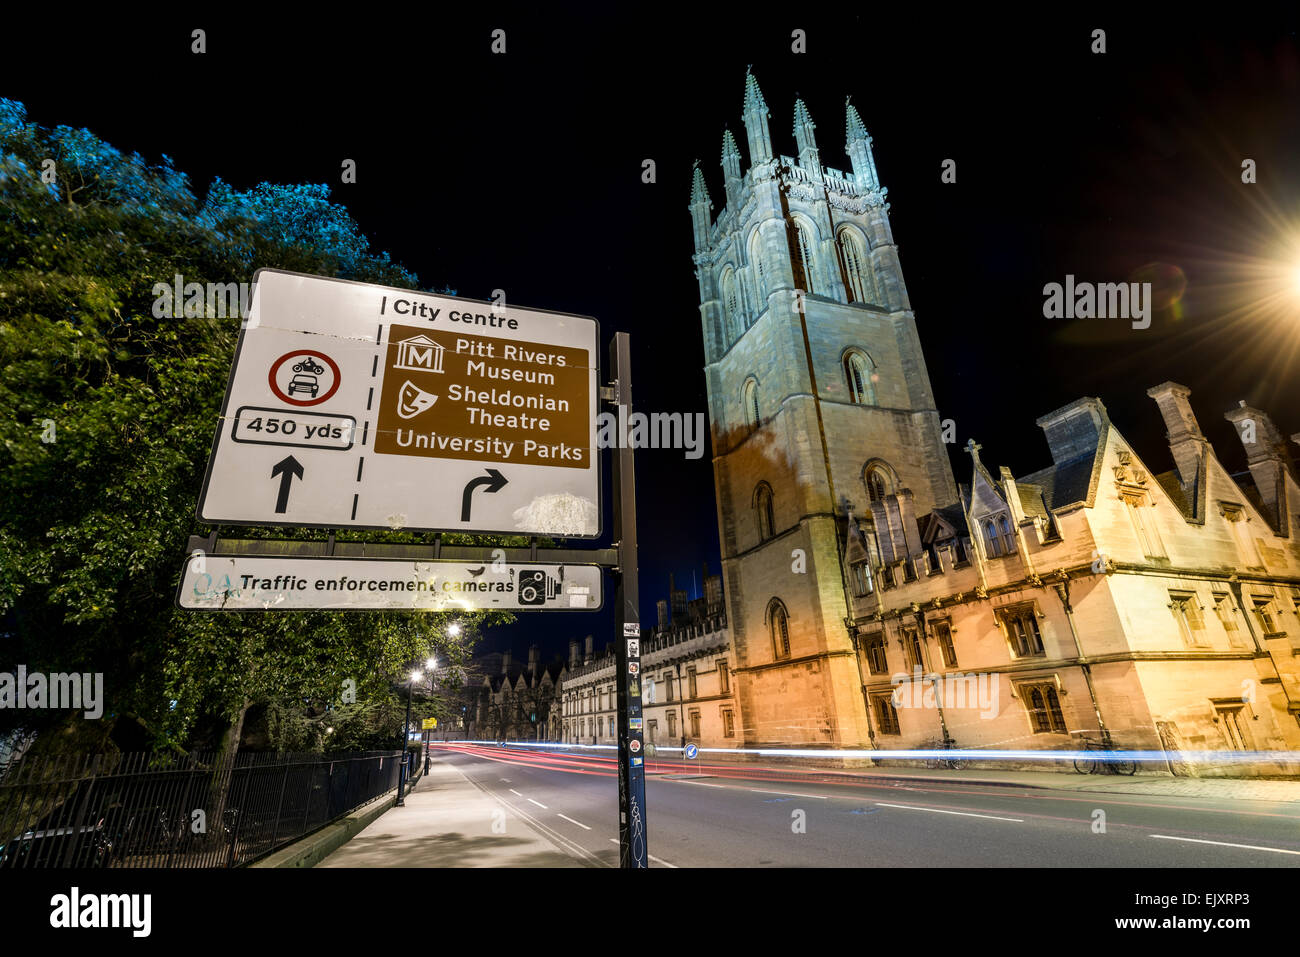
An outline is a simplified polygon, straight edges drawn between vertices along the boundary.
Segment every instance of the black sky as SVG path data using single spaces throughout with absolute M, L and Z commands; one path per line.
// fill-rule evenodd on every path
M 1118 427 L 1157 472 L 1170 467 L 1163 426 L 1145 389 L 1169 378 L 1189 386 L 1202 427 L 1233 470 L 1245 463 L 1224 412 L 1242 399 L 1270 411 L 1286 436 L 1300 430 L 1300 386 L 1292 372 L 1300 337 L 1300 304 L 1233 318 L 1230 310 L 1263 296 L 1256 265 L 1300 259 L 1300 198 L 1300 53 L 1295 12 L 1252 7 L 1249 15 L 1197 20 L 1194 14 L 1034 14 L 1033 20 L 949 15 L 921 6 L 912 19 L 880 15 L 727 17 L 629 6 L 626 12 L 400 14 L 287 21 L 174 14 L 138 23 L 11 21 L 0 62 L 0 94 L 23 102 L 37 124 L 85 126 L 123 151 L 170 155 L 202 195 L 215 175 L 243 189 L 262 181 L 338 183 L 343 158 L 358 162 L 358 183 L 333 188 L 374 243 L 435 287 L 486 300 L 501 287 L 512 303 L 597 316 L 606 337 L 621 329 L 632 333 L 636 409 L 706 412 L 699 314 L 687 204 L 692 159 L 701 159 L 716 211 L 721 207 L 720 139 L 728 124 L 747 154 L 740 114 L 745 66 L 752 63 L 770 108 L 774 148 L 793 156 L 792 105 L 797 92 L 811 108 L 824 165 L 845 170 L 843 103 L 850 94 L 874 139 L 877 162 L 940 413 L 958 424 L 952 462 L 959 483 L 970 477 L 962 442 L 977 437 L 986 463 L 1024 474 L 1050 462 L 1036 418 L 1085 394 L 1101 397 Z M 651 623 L 671 570 L 686 584 L 704 560 L 717 569 L 718 539 L 709 454 L 690 462 L 680 452 L 645 451 L 638 460 L 643 621 Z M 1172 263 L 1188 277 L 1180 316 L 1162 312 L 1145 332 L 1118 321 L 1073 325 L 1042 318 L 1042 286 L 1068 274 L 1096 282 L 1124 280 L 1145 263 Z M 606 613 L 534 615 L 486 637 L 483 651 L 541 642 L 548 654 L 589 632 L 603 645 L 613 626 Z M 208 54 L 189 53 L 191 29 L 207 29 Z M 490 32 L 506 29 L 507 54 L 490 54 Z M 1256 160 L 1258 184 L 1241 184 L 1242 159 Z M 1108 52 L 1090 53 L 1091 31 L 1106 29 Z M 807 54 L 791 53 L 793 29 L 807 30 Z M 957 184 L 940 183 L 940 165 L 957 160 Z M 657 183 L 640 181 L 646 158 L 656 161 Z

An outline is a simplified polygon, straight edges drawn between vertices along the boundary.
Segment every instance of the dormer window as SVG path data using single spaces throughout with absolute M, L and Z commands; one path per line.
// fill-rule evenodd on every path
M 1012 554 L 1016 551 L 1015 540 L 1008 517 L 1003 515 L 998 518 L 999 528 L 1002 539 L 1003 553 L 1008 555 Z
M 987 554 L 990 558 L 1014 554 L 1016 550 L 1015 538 L 1007 515 L 1003 514 L 985 519 L 982 524 Z

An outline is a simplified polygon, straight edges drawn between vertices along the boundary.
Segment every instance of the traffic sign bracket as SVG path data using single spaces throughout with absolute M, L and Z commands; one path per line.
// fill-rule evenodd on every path
M 297 557 L 380 558 L 417 561 L 444 560 L 490 563 L 503 552 L 507 562 L 539 562 L 559 564 L 591 564 L 617 570 L 620 556 L 618 548 L 583 549 L 513 548 L 498 549 L 482 546 L 443 546 L 437 540 L 433 545 L 396 544 L 365 542 L 336 542 L 266 539 L 219 539 L 215 533 L 207 537 L 192 535 L 189 540 L 188 555 L 200 548 L 206 555 L 226 555 Z

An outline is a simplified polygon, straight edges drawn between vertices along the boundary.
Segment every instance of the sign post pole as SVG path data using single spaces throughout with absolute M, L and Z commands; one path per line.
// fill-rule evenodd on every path
M 639 597 L 635 503 L 634 454 L 626 433 L 631 411 L 630 340 L 627 333 L 616 333 L 610 345 L 610 365 L 614 378 L 614 400 L 620 425 L 617 446 L 613 453 L 614 521 L 618 542 L 619 564 L 615 574 L 615 637 L 618 713 L 618 755 L 620 868 L 648 868 L 644 774 L 644 719 L 641 699 Z

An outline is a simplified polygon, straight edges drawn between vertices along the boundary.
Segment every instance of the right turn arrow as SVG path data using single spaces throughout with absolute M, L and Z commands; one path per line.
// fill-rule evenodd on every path
M 462 502 L 461 522 L 467 522 L 471 519 L 472 495 L 476 487 L 485 486 L 484 491 L 488 493 L 496 493 L 509 482 L 498 470 L 487 468 L 487 475 L 473 479 L 464 487 Z

